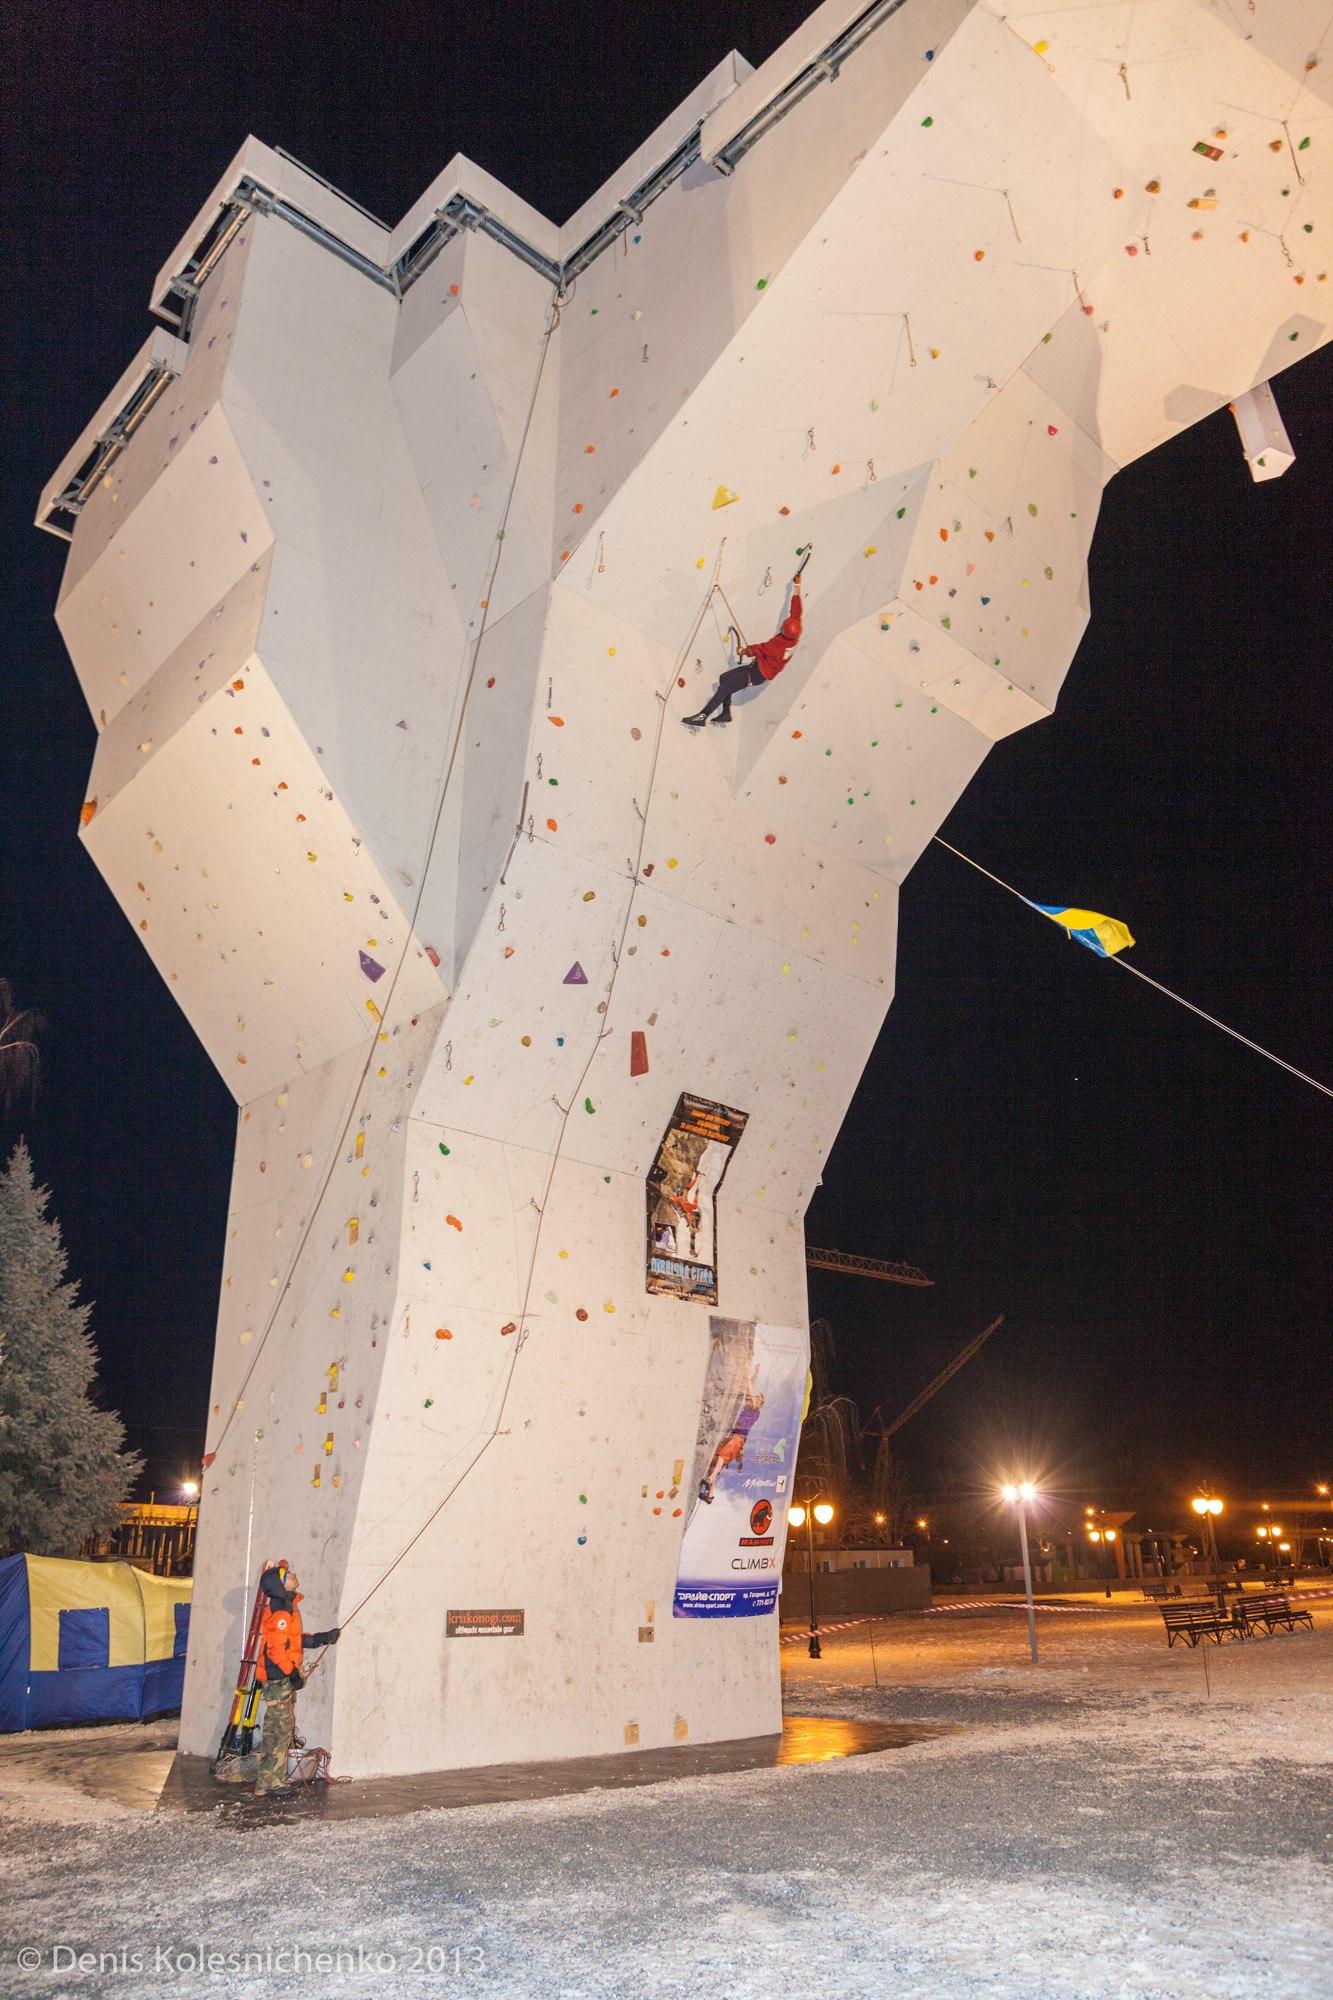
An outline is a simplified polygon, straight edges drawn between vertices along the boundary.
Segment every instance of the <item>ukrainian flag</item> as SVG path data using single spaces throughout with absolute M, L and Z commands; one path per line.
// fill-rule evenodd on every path
M 1120 921 L 1095 912 L 1071 907 L 1042 905 L 1023 898 L 1025 902 L 1065 929 L 1069 937 L 1100 956 L 1110 957 L 1136 942 L 1127 926 Z

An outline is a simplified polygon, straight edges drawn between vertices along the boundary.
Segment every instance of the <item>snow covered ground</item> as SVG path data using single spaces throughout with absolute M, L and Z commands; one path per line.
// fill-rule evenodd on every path
M 560 1799 L 355 1822 L 231 1826 L 147 1809 L 171 1747 L 170 1725 L 0 1739 L 0 1995 L 394 1995 L 444 1991 L 548 2000 L 641 1995 L 773 2000 L 780 1996 L 992 1996 L 994 2000 L 1244 2000 L 1333 1994 L 1333 1603 L 1321 1603 L 1315 1631 L 1208 1650 L 1166 1649 L 1157 1612 L 1139 1605 L 1040 1616 L 1041 1664 L 1029 1664 L 1025 1620 L 1013 1610 L 900 1617 L 875 1627 L 873 1656 L 863 1627 L 828 1637 L 822 1663 L 784 1646 L 789 1711 L 962 1725 L 958 1733 L 874 1755 Z M 240 1969 L 240 1955 L 270 1951 L 287 1959 Z M 111 1954 L 99 1972 L 76 1967 L 79 1952 Z M 216 1971 L 192 1969 L 198 1953 L 220 1955 Z M 312 1957 L 290 1971 L 294 1948 Z

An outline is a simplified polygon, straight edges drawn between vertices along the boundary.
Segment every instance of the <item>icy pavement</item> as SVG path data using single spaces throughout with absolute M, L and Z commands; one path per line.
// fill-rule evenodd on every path
M 171 1745 L 169 1728 L 83 1731 L 0 1741 L 0 1995 L 392 1995 L 439 1991 L 552 1999 L 725 1994 L 728 1999 L 994 1996 L 994 2000 L 1312 1999 L 1332 1992 L 1333 1605 L 1316 1608 L 1316 1630 L 1208 1650 L 1166 1650 L 1155 1609 L 1122 1607 L 1043 1622 L 1040 1665 L 1030 1666 L 1023 1619 L 982 1613 L 886 1622 L 830 1636 L 822 1663 L 783 1648 L 791 1711 L 964 1725 L 962 1733 L 858 1758 L 535 1802 L 237 1833 L 206 1818 L 145 1811 L 141 1802 Z M 111 1954 L 100 1972 L 74 1966 L 79 1952 Z

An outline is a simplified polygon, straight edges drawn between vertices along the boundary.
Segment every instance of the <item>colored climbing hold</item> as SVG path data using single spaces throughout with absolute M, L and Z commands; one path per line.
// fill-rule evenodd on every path
M 451 1149 L 443 1142 L 439 1142 L 438 1149 L 442 1156 L 449 1156 Z
M 97 810 L 97 799 L 88 799 L 82 806 L 80 812 L 81 825 L 87 826 L 91 821 Z
M 555 715 L 549 715 L 547 719 L 554 727 L 563 727 L 564 723 L 563 718 Z
M 361 949 L 358 953 L 361 971 L 373 982 L 377 982 L 383 975 L 385 970 L 384 966 L 368 955 L 365 951 Z
M 630 1070 L 631 1078 L 649 1073 L 649 1064 L 646 1042 L 646 1036 L 642 1030 L 633 1030 L 631 1036 Z
M 510 1321 L 503 1325 L 500 1330 L 501 1336 L 508 1336 L 516 1331 L 516 1322 Z
M 933 117 L 929 115 L 922 120 L 922 128 L 930 128 L 933 124 Z
M 451 1331 L 443 1328 L 436 1328 L 434 1337 L 438 1340 L 451 1340 L 453 1336 Z
M 591 1115 L 595 1115 L 595 1108 L 590 1097 L 585 1097 L 584 1105 L 585 1113 Z
M 719 485 L 715 492 L 712 503 L 712 509 L 716 510 L 739 501 L 739 496 L 734 490 L 724 485 Z
M 569 985 L 584 985 L 588 984 L 587 977 L 577 959 L 564 977 L 562 983 Z
M 756 283 L 756 290 L 760 291 L 765 290 L 769 281 L 767 278 L 761 278 Z
M 586 1322 L 588 1318 L 587 1310 L 581 1307 L 576 1310 L 575 1318 L 580 1322 Z

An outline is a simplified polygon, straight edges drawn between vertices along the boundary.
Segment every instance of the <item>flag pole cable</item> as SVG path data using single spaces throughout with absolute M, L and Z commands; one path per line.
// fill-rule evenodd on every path
M 1314 1078 L 1168 988 L 1116 954 L 1100 954 L 1208 1023 L 1326 1096 L 1333 1099 L 1333 1088 Z M 1032 908 L 1038 908 L 1018 891 L 936 834 L 932 840 Z

